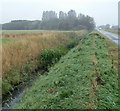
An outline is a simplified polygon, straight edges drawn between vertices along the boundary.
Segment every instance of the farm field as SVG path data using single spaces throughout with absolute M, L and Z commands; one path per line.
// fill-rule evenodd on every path
M 99 33 L 95 31 L 86 36 L 77 46 L 69 51 L 66 55 L 61 58 L 59 62 L 49 69 L 48 75 L 44 75 L 39 77 L 37 81 L 35 81 L 31 89 L 28 89 L 21 101 L 14 109 L 118 109 L 119 107 L 118 79 L 118 72 L 117 70 L 118 64 L 117 61 L 119 60 L 114 58 L 117 57 L 117 46 L 111 41 Z
M 37 33 L 50 32 L 50 31 L 43 30 L 45 31 L 41 30 L 3 30 L 2 33 L 2 35 L 7 34 L 30 34 Z
M 84 30 L 78 31 L 39 31 L 41 32 L 37 31 L 33 30 L 35 31 L 7 31 L 3 31 L 2 40 L 3 44 L 2 45 L 2 85 L 2 91 L 3 97 L 7 94 L 12 90 L 14 90 L 14 87 L 22 82 L 27 79 L 27 77 L 31 76 L 31 74 L 37 70 L 39 70 L 44 69 L 45 65 L 41 66 L 42 62 L 41 64 L 40 56 L 41 52 L 47 51 L 44 53 L 49 53 L 50 48 L 51 49 L 54 50 L 51 52 L 54 52 L 60 56 L 60 57 L 68 52 L 67 46 L 72 42 L 72 46 L 82 38 L 84 37 L 84 35 L 88 33 L 88 32 Z
M 57 30 L 59 31 L 55 30 L 57 31 L 51 30 L 2 30 L 2 34 L 3 36 L 6 35 L 10 35 L 8 36 L 13 35 L 15 35 L 24 34 L 22 35 L 27 34 L 38 34 L 45 33 L 49 33 L 52 32 L 50 33 L 59 32 L 72 32 L 70 31 L 61 31 Z M 77 32 L 79 31 L 75 31 L 73 32 Z

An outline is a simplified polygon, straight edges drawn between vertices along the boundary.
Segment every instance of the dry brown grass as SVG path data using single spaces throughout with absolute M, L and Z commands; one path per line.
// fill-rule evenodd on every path
M 9 78 L 9 82 L 13 82 L 13 78 L 16 76 L 12 73 L 17 70 L 18 71 L 23 72 L 23 65 L 26 64 L 35 64 L 31 67 L 31 71 L 35 70 L 37 67 L 39 62 L 38 57 L 40 54 L 40 52 L 46 49 L 56 48 L 57 47 L 63 45 L 67 45 L 71 40 L 71 39 L 75 37 L 71 34 L 70 33 L 72 32 L 51 32 L 49 33 L 30 34 L 21 34 L 15 35 L 13 38 L 13 35 L 9 35 L 9 38 L 14 39 L 14 40 L 15 41 L 4 44 L 3 43 L 2 50 L 2 79 L 10 77 Z M 86 33 L 85 31 L 80 31 L 75 33 L 78 34 L 80 36 Z M 6 38 L 6 35 L 3 35 L 3 38 Z M 12 83 L 15 84 L 17 83 Z M 21 74 L 20 76 L 22 76 Z
M 22 66 L 24 63 L 25 65 L 28 60 L 35 60 L 42 50 L 52 48 L 56 46 L 56 47 L 60 45 L 58 40 L 57 39 L 63 39 L 63 36 L 61 36 L 61 38 L 55 34 L 46 34 L 42 36 L 35 36 L 31 35 L 31 37 L 29 34 L 29 39 L 27 34 L 25 38 L 22 37 L 18 39 L 20 40 L 15 40 L 14 42 L 8 43 L 3 45 L 2 50 L 2 57 L 3 55 L 2 62 L 2 66 L 5 66 L 2 69 L 3 74 L 3 78 L 7 76 L 8 76 L 8 72 L 11 70 L 17 69 L 16 70 L 20 69 L 20 71 Z M 69 39 L 68 38 L 64 38 L 66 42 L 69 42 Z M 56 36 L 58 37 L 55 37 Z

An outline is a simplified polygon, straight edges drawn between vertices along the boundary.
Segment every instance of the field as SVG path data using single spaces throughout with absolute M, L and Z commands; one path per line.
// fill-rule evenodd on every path
M 45 30 L 3 30 L 2 33 L 3 36 L 8 36 L 6 35 L 10 36 L 17 35 L 23 34 L 21 35 L 28 34 L 37 34 L 46 33 L 50 33 L 53 32 L 51 33 L 58 32 L 72 32 L 70 31 L 61 31 L 57 30 L 59 31 L 49 30 L 51 31 L 47 30 L 49 31 Z M 79 31 L 75 31 L 73 32 L 77 32 Z
M 116 62 L 117 60 L 115 59 L 113 54 L 117 55 L 117 46 L 111 41 L 97 32 L 93 32 L 85 37 L 77 46 L 69 51 L 66 55 L 61 58 L 59 62 L 49 69 L 48 75 L 44 75 L 39 77 L 37 81 L 35 81 L 31 89 L 28 89 L 21 101 L 21 103 L 15 107 L 13 108 L 16 109 L 118 109 L 119 107 L 119 102 L 118 97 L 119 99 L 118 84 L 118 74 L 117 69 L 118 65 Z M 112 45 L 114 46 L 110 47 L 108 47 Z M 115 49 L 112 48 L 115 46 Z
M 3 96 L 9 92 L 10 91 L 14 89 L 14 87 L 22 82 L 29 76 L 31 76 L 31 74 L 37 70 L 45 69 L 43 67 L 39 67 L 41 66 L 40 62 L 41 62 L 39 57 L 40 57 L 41 52 L 44 52 L 45 50 L 52 49 L 59 49 L 60 47 L 60 51 L 64 52 L 64 54 L 67 52 L 65 48 L 71 41 L 78 41 L 78 39 L 80 39 L 88 32 L 83 30 L 81 31 L 73 32 L 67 31 L 69 32 L 59 31 L 17 31 L 3 31 L 2 42 L 2 67 L 2 92 Z

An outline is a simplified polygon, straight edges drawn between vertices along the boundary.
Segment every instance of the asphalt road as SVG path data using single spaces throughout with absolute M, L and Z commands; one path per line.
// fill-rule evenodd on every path
M 98 30 L 98 31 L 110 39 L 114 42 L 119 46 L 120 46 L 120 42 L 119 44 L 120 40 L 120 35 L 119 35 L 109 32 L 102 30 Z

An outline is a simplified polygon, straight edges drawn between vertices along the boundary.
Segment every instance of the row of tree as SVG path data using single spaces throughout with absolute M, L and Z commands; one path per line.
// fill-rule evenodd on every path
M 112 26 L 108 24 L 104 25 L 98 26 L 98 28 L 109 30 L 118 30 L 119 26 L 118 28 L 118 25 L 114 25 Z M 119 30 L 120 30 L 120 29 L 119 28 Z
M 12 21 L 9 23 L 3 24 L 2 28 L 4 29 L 2 30 L 39 30 L 37 29 L 42 30 L 79 30 L 83 29 L 92 30 L 95 28 L 95 23 L 93 18 L 87 15 L 86 16 L 83 14 L 78 14 L 78 17 L 77 15 L 75 11 L 76 10 L 71 10 L 69 11 L 67 12 L 69 13 L 65 13 L 62 11 L 59 12 L 59 17 L 58 17 L 56 12 L 54 11 L 44 11 L 42 16 L 42 20 L 41 21 L 39 20 L 34 21 L 22 20 L 16 20 Z

